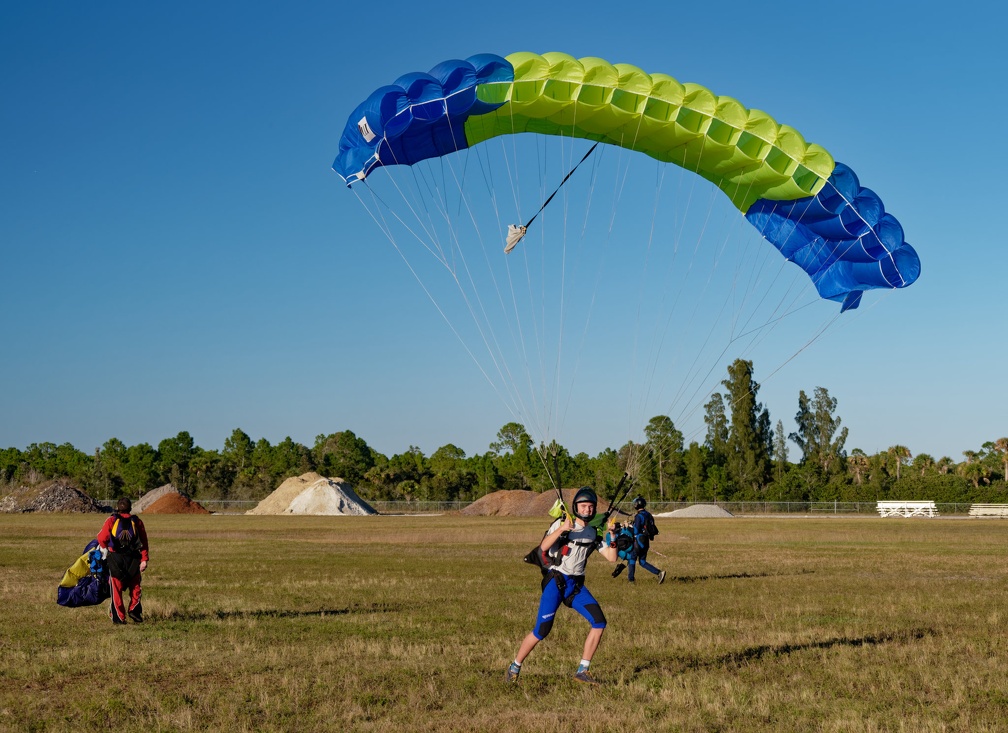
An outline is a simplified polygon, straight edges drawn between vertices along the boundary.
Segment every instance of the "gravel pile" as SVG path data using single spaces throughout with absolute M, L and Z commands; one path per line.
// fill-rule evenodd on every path
M 295 514 L 300 515 L 365 515 L 378 514 L 375 510 L 357 495 L 349 484 L 338 478 L 325 478 L 314 472 L 310 472 L 300 476 L 287 479 L 274 491 L 246 514 L 263 515 Z
M 698 518 L 720 518 L 733 517 L 734 515 L 717 505 L 709 504 L 696 504 L 681 509 L 653 515 L 657 517 Z
M 7 513 L 55 512 L 76 513 L 109 513 L 111 509 L 99 503 L 78 489 L 60 481 L 56 481 L 40 487 L 20 488 L 0 500 L 0 512 Z

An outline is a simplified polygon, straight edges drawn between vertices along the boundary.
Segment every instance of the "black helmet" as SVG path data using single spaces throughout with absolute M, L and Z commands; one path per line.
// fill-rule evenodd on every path
M 636 496 L 633 501 L 633 508 L 638 511 L 646 507 L 647 501 L 641 496 Z
M 576 493 L 573 500 L 572 505 L 573 510 L 576 517 L 586 522 L 591 520 L 595 516 L 597 504 L 597 496 L 594 490 L 587 486 L 582 486 Z M 577 505 L 582 502 L 590 502 L 592 506 L 591 514 L 583 515 L 578 513 Z

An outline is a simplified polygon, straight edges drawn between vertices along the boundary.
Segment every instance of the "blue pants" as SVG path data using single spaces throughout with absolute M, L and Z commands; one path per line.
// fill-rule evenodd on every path
M 629 560 L 628 565 L 628 581 L 634 581 L 635 569 L 635 563 L 640 565 L 644 569 L 656 575 L 660 574 L 660 570 L 656 567 L 647 562 L 646 558 L 649 550 L 649 546 L 642 546 L 638 544 L 635 549 L 635 558 Z
M 542 640 L 550 633 L 556 613 L 562 603 L 566 602 L 588 620 L 592 628 L 605 628 L 606 620 L 597 601 L 588 589 L 582 585 L 578 588 L 574 578 L 558 573 L 554 575 L 563 581 L 563 591 L 555 578 L 550 578 L 543 589 L 533 633 L 537 639 Z

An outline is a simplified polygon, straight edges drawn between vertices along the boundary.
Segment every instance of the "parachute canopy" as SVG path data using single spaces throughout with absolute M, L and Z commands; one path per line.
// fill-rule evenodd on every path
M 537 54 L 522 52 L 503 57 L 487 54 L 443 62 L 426 73 L 410 73 L 375 91 L 350 114 L 333 168 L 349 186 L 383 165 L 409 165 L 462 150 L 494 137 L 524 132 L 578 137 L 630 149 L 695 172 L 721 189 L 763 237 L 807 273 L 821 297 L 842 303 L 842 310 L 857 308 L 864 290 L 907 287 L 920 276 L 918 253 L 905 241 L 902 227 L 874 192 L 861 186 L 856 174 L 818 145 L 807 143 L 798 131 L 729 97 L 717 96 L 703 86 L 592 57 L 578 59 L 562 53 Z

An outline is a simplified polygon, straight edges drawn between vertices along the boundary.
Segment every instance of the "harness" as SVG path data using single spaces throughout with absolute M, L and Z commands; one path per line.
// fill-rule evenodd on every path
M 581 575 L 567 576 L 555 568 L 545 572 L 542 579 L 541 588 L 544 591 L 551 581 L 556 584 L 564 605 L 571 609 L 574 599 L 583 588 L 585 581 L 585 575 Z M 567 578 L 573 580 L 573 587 L 569 595 L 567 593 Z

